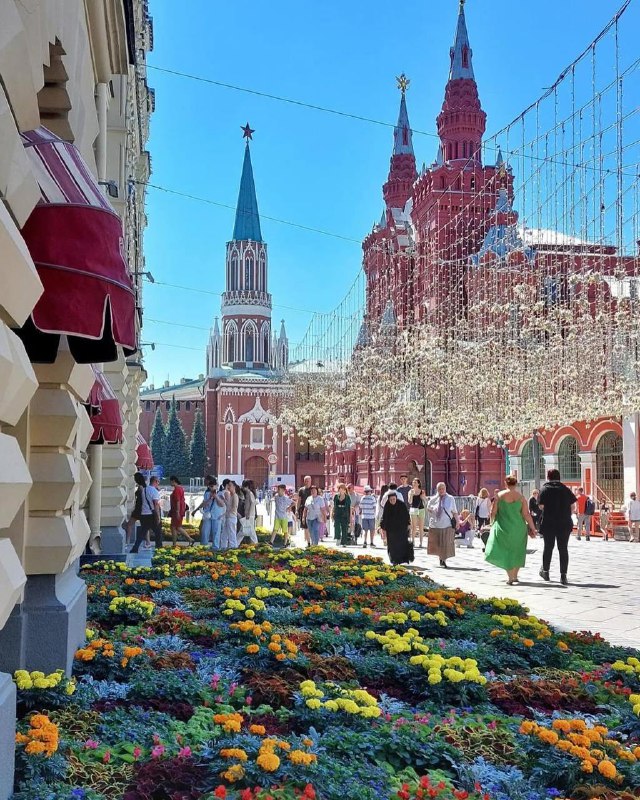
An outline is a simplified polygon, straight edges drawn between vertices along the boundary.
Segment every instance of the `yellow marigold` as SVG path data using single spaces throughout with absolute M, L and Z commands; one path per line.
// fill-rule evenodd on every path
M 309 753 L 299 750 L 292 750 L 288 755 L 289 760 L 293 763 L 297 765 L 302 765 L 307 766 L 317 761 L 317 757 L 315 754 Z
M 552 727 L 554 730 L 561 731 L 566 734 L 570 732 L 571 728 L 571 724 L 568 720 L 560 719 L 555 719 L 552 723 Z
M 528 720 L 522 721 L 519 731 L 520 733 L 528 735 L 534 731 L 537 726 L 532 722 Z
M 280 767 L 280 758 L 273 753 L 261 751 L 256 760 L 257 765 L 266 772 L 274 772 Z
M 283 653 L 278 653 L 275 655 L 275 659 L 279 661 L 283 661 L 286 660 L 287 656 Z
M 537 734 L 539 738 L 543 741 L 548 744 L 555 745 L 559 739 L 558 735 L 555 731 L 549 730 L 542 728 Z
M 45 753 L 46 747 L 44 743 L 36 740 L 32 740 L 28 742 L 25 748 L 25 752 L 30 755 L 37 755 Z
M 221 777 L 231 783 L 237 782 L 243 778 L 245 774 L 244 768 L 240 764 L 236 764 L 231 766 L 226 770 L 221 773 Z
M 616 777 L 617 773 L 616 767 L 612 762 L 607 760 L 603 760 L 598 763 L 598 770 L 600 774 L 609 779 L 612 780 Z
M 220 750 L 221 757 L 225 758 L 236 759 L 240 761 L 247 761 L 248 757 L 246 752 L 239 748 L 228 748 Z
M 252 724 L 254 725 L 250 725 L 249 730 L 252 733 L 258 735 L 265 735 L 266 731 L 265 727 L 261 725 L 260 725 Z
M 251 644 L 246 647 L 246 652 L 250 654 L 254 654 L 258 652 L 259 652 L 260 649 L 258 645 L 255 644 Z
M 581 770 L 586 773 L 592 773 L 593 771 L 593 766 L 590 761 L 586 760 L 584 760 L 581 765 Z
M 563 651 L 565 651 L 570 650 L 568 646 L 565 642 L 560 640 L 557 644 L 557 647 Z

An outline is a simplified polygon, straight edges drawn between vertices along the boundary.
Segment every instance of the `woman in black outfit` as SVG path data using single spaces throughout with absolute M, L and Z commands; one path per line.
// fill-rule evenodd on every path
M 550 469 L 547 474 L 548 481 L 543 487 L 538 500 L 539 507 L 542 511 L 540 530 L 544 540 L 543 563 L 539 575 L 546 581 L 550 580 L 549 572 L 554 545 L 558 548 L 560 562 L 561 584 L 568 585 L 567 575 L 569 559 L 568 552 L 568 542 L 573 529 L 572 508 L 577 501 L 576 497 L 567 486 L 561 483 L 559 469 Z
M 380 527 L 386 536 L 387 548 L 392 566 L 413 561 L 411 556 L 412 544 L 409 540 L 410 516 L 406 504 L 394 493 L 390 493 L 385 504 Z
M 134 478 L 137 485 L 135 496 L 135 503 L 133 515 L 140 523 L 137 530 L 135 542 L 130 552 L 137 553 L 141 544 L 145 539 L 148 531 L 155 532 L 155 528 L 158 520 L 154 505 L 153 498 L 147 495 L 147 485 L 144 476 L 140 473 L 135 473 Z
M 532 496 L 529 500 L 529 511 L 537 531 L 540 532 L 541 512 L 539 504 L 539 498 L 540 492 L 536 489 L 532 492 Z

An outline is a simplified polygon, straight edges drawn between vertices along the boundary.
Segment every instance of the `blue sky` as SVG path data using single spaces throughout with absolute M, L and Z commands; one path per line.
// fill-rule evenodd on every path
M 148 64 L 393 123 L 397 116 L 399 97 L 394 77 L 404 71 L 412 80 L 406 100 L 413 129 L 435 133 L 435 119 L 441 107 L 458 7 L 456 0 L 406 0 L 398 3 L 358 0 L 212 2 L 208 0 L 150 0 L 154 24 L 154 50 Z M 157 94 L 150 143 L 154 184 L 224 204 L 235 205 L 244 153 L 240 127 L 249 121 L 255 132 L 252 153 L 260 213 L 361 241 L 382 211 L 381 185 L 386 178 L 392 139 L 392 129 L 149 70 L 147 79 Z M 156 342 L 156 349 L 144 348 L 149 382 L 176 381 L 204 371 L 207 330 L 217 314 L 224 285 L 225 246 L 233 227 L 234 211 L 149 189 L 147 207 L 146 262 L 157 283 L 145 285 L 143 342 Z M 466 11 L 477 82 L 488 119 L 487 134 L 499 130 L 554 81 L 561 69 L 589 42 L 621 5 L 622 0 L 536 0 L 467 0 Z M 274 303 L 274 326 L 284 316 L 292 344 L 302 339 L 311 311 L 329 311 L 339 303 L 360 268 L 360 245 L 262 219 L 262 233 L 269 246 L 269 281 Z M 413 134 L 418 165 L 432 162 L 436 152 L 436 138 Z M 161 286 L 161 282 L 193 287 L 194 291 Z

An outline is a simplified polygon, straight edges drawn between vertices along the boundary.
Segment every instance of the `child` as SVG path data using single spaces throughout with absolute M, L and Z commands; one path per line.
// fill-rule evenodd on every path
M 296 503 L 292 502 L 287 513 L 287 526 L 288 534 L 285 538 L 285 547 L 287 547 L 294 533 L 294 526 L 296 519 Z
M 600 521 L 599 521 L 601 532 L 603 533 L 604 541 L 608 541 L 609 535 L 609 510 L 607 504 L 603 503 L 600 509 Z
M 273 497 L 275 513 L 272 536 L 270 542 L 273 546 L 277 534 L 281 533 L 285 542 L 285 547 L 288 543 L 289 531 L 288 518 L 288 514 L 291 504 L 291 500 L 286 494 L 286 487 L 283 483 L 277 486 L 277 494 Z
M 475 536 L 475 520 L 470 511 L 466 509 L 460 513 L 461 523 L 458 530 L 460 534 L 464 535 L 467 548 L 472 550 L 473 546 L 473 540 Z

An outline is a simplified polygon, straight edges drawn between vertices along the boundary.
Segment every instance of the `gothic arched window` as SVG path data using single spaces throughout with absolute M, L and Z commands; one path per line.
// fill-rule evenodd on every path
M 232 363 L 238 360 L 237 355 L 237 330 L 235 325 L 229 325 L 227 329 L 227 356 L 226 360 L 228 363 Z
M 249 290 L 254 288 L 254 260 L 252 256 L 248 256 L 245 260 L 244 273 L 244 289 Z

